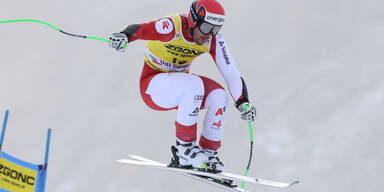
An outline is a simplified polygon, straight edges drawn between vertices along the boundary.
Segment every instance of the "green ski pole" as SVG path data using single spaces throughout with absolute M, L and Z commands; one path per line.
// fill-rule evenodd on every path
M 254 144 L 253 136 L 252 123 L 250 122 L 248 122 L 249 129 L 250 135 L 250 154 L 248 164 L 246 168 L 246 170 L 244 176 L 247 176 L 248 174 L 248 173 L 252 159 L 253 153 L 253 142 Z M 241 183 L 241 188 L 244 189 L 244 182 Z M 246 111 L 249 107 L 247 104 L 244 108 Z
M 109 41 L 110 40 L 98 37 L 88 36 L 75 34 L 66 32 L 55 26 L 44 21 L 32 19 L 16 19 L 14 20 L 8 20 L 0 21 L 0 24 L 5 23 L 25 22 L 31 22 L 43 24 L 47 26 L 56 30 L 57 31 L 70 36 L 79 38 L 92 39 L 101 41 L 106 42 L 108 43 Z

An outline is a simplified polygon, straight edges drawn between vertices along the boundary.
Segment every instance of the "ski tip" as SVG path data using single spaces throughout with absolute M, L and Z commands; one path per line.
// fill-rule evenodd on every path
M 299 184 L 301 182 L 297 180 L 297 181 L 291 183 L 290 186 L 292 185 Z

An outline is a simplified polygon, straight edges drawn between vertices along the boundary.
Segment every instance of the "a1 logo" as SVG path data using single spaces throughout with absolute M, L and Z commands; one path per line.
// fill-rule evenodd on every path
M 172 21 L 168 18 L 164 18 L 160 20 L 155 23 L 156 31 L 161 34 L 167 34 L 173 31 L 173 25 Z

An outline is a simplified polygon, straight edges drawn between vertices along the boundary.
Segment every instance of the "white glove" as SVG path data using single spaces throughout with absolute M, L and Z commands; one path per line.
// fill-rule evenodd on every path
M 114 33 L 110 36 L 109 41 L 109 47 L 116 49 L 118 51 L 123 52 L 125 49 L 128 43 L 128 39 L 126 35 L 122 33 Z
M 239 111 L 241 114 L 241 119 L 242 119 L 248 122 L 253 122 L 255 120 L 256 116 L 256 109 L 252 104 L 251 106 L 248 102 L 244 102 L 237 107 Z

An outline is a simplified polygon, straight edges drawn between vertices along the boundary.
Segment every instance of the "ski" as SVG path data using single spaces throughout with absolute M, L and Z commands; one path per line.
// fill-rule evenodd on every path
M 243 189 L 242 189 L 236 185 L 230 186 L 216 182 L 217 181 L 212 180 L 209 178 L 203 177 L 199 175 L 195 175 L 187 173 L 180 173 L 176 172 L 176 174 L 179 174 L 190 178 L 196 180 L 212 185 L 225 190 L 235 192 L 251 192 L 251 191 Z
M 250 192 L 250 191 L 243 189 L 242 189 L 236 185 L 226 185 L 222 183 L 220 183 L 216 181 L 212 178 L 204 176 L 187 173 L 181 172 L 174 172 L 174 173 L 185 176 L 189 178 L 203 182 L 228 191 L 235 192 Z M 145 158 L 140 156 L 134 155 L 130 155 L 129 157 L 138 161 L 151 163 L 164 166 L 165 164 Z
M 226 172 L 214 173 L 201 171 L 190 169 L 186 169 L 180 168 L 170 167 L 166 164 L 155 161 L 136 155 L 129 155 L 130 159 L 123 159 L 117 160 L 118 163 L 131 165 L 148 167 L 166 170 L 172 171 L 178 173 L 188 174 L 192 176 L 197 176 L 201 178 L 205 177 L 212 178 L 217 180 L 221 180 L 223 179 L 236 181 L 240 182 L 244 182 L 268 186 L 280 188 L 283 188 L 299 183 L 299 180 L 291 183 L 286 183 L 280 182 L 249 177 Z M 222 183 L 218 185 L 223 185 Z

